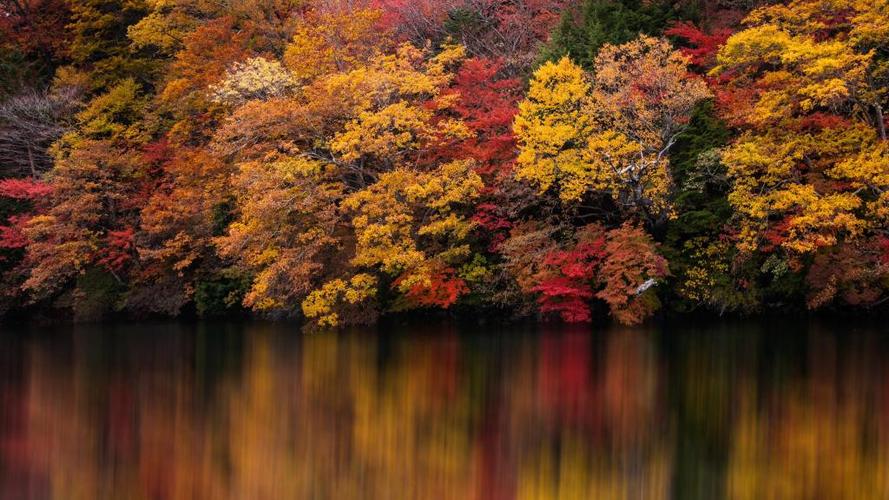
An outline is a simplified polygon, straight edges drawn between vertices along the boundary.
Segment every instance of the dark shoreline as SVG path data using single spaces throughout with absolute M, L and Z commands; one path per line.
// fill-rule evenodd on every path
M 851 323 L 856 327 L 884 327 L 889 334 L 889 310 L 884 308 L 875 310 L 860 310 L 842 309 L 825 311 L 773 310 L 751 314 L 726 313 L 721 315 L 705 311 L 687 313 L 665 312 L 639 325 L 623 325 L 606 316 L 599 316 L 589 323 L 567 323 L 556 318 L 514 317 L 504 314 L 436 311 L 414 312 L 384 315 L 375 323 L 364 325 L 352 325 L 329 329 L 316 329 L 301 318 L 263 317 L 247 314 L 236 314 L 206 317 L 201 317 L 195 314 L 184 314 L 174 317 L 155 316 L 137 317 L 125 314 L 115 315 L 93 320 L 77 320 L 65 315 L 49 315 L 44 312 L 30 314 L 19 312 L 0 318 L 0 333 L 5 327 L 20 329 L 88 326 L 149 325 L 206 325 L 221 324 L 234 325 L 247 324 L 292 325 L 295 330 L 311 332 L 318 331 L 379 331 L 408 328 L 419 325 L 446 325 L 461 329 L 466 328 L 489 327 L 494 330 L 507 329 L 533 329 L 551 327 L 594 331 L 604 329 L 610 329 L 689 328 L 704 328 L 716 325 L 747 324 L 760 324 L 764 326 L 802 326 L 812 323 L 831 326 L 847 326 Z

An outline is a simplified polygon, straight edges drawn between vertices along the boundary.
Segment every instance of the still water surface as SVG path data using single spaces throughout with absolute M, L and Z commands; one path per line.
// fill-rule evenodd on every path
M 889 499 L 889 337 L 879 326 L 803 323 L 791 324 L 741 323 L 600 330 L 556 327 L 401 326 L 334 334 L 302 335 L 292 324 L 152 324 L 9 331 L 0 336 L 0 499 L 477 499 L 771 499 Z

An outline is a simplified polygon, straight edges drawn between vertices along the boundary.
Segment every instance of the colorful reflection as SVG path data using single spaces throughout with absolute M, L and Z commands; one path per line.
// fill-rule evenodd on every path
M 865 329 L 851 332 L 828 326 L 737 325 L 695 329 L 626 330 L 478 331 L 449 327 L 302 336 L 285 325 L 166 325 L 5 334 L 0 340 L 0 498 L 19 499 L 587 499 L 732 498 L 743 499 L 889 499 L 889 362 L 889 336 Z

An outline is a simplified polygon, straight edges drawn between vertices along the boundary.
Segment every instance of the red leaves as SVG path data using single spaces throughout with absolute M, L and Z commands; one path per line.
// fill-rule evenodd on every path
M 566 251 L 556 251 L 547 256 L 545 265 L 552 266 L 558 269 L 560 273 L 567 277 L 575 279 L 588 279 L 592 278 L 599 263 L 605 256 L 604 250 L 606 242 L 605 235 L 599 226 L 589 226 L 577 234 L 579 238 L 591 238 L 587 240 L 581 239 L 573 249 Z
M 591 313 L 588 301 L 595 296 L 593 287 L 597 278 L 598 268 L 606 255 L 604 251 L 606 244 L 605 230 L 601 226 L 594 224 L 581 229 L 577 234 L 578 242 L 569 250 L 556 250 L 549 253 L 544 261 L 544 270 L 540 275 L 542 282 L 532 290 L 541 294 L 538 300 L 541 313 L 558 313 L 565 322 L 587 322 L 591 320 Z
M 19 179 L 6 179 L 0 180 L 0 196 L 20 200 L 38 200 L 47 196 L 52 193 L 52 187 L 46 183 L 28 178 L 21 178 Z
M 131 226 L 119 231 L 109 231 L 106 237 L 106 245 L 103 256 L 99 258 L 98 263 L 105 266 L 111 270 L 117 272 L 123 269 L 132 259 L 135 248 L 134 238 L 135 232 Z
M 506 238 L 504 231 L 511 228 L 512 224 L 502 208 L 494 202 L 501 194 L 500 176 L 509 174 L 512 168 L 516 148 L 512 125 L 521 95 L 522 83 L 517 79 L 505 79 L 497 77 L 503 68 L 502 62 L 484 58 L 473 58 L 464 62 L 446 96 L 457 96 L 457 102 L 453 109 L 474 135 L 449 148 L 443 155 L 456 159 L 473 159 L 476 163 L 476 172 L 482 176 L 489 188 L 485 190 L 485 201 L 477 206 L 473 219 L 488 236 L 488 249 L 493 253 Z
M 541 295 L 539 302 L 541 313 L 558 313 L 564 321 L 571 323 L 591 321 L 591 312 L 587 301 L 594 296 L 590 284 L 583 284 L 565 277 L 552 278 L 535 288 Z
M 665 31 L 665 35 L 678 37 L 683 39 L 692 47 L 685 47 L 680 49 L 682 53 L 689 57 L 693 64 L 702 68 L 711 68 L 715 63 L 716 55 L 719 49 L 732 34 L 732 30 L 728 29 L 718 29 L 711 33 L 706 33 L 691 23 L 687 22 L 674 23 L 672 27 Z
M 689 58 L 692 64 L 705 72 L 715 66 L 717 53 L 733 33 L 732 29 L 724 28 L 715 29 L 712 33 L 705 32 L 690 22 L 678 22 L 665 31 L 665 35 L 677 37 L 684 40 L 689 46 L 681 47 L 680 51 Z M 744 112 L 754 101 L 757 95 L 757 90 L 748 85 L 738 89 L 734 89 L 726 85 L 734 76 L 728 72 L 716 77 L 705 77 L 714 95 L 716 104 L 724 119 L 731 125 L 739 125 L 744 123 L 746 119 Z
M 799 124 L 800 128 L 804 130 L 817 131 L 828 129 L 852 126 L 851 122 L 846 118 L 838 115 L 819 112 L 815 112 L 800 119 Z
M 456 275 L 455 271 L 451 268 L 445 268 L 432 274 L 429 285 L 419 284 L 413 286 L 406 294 L 407 298 L 414 303 L 422 307 L 438 307 L 444 309 L 448 308 L 455 303 L 460 296 L 468 292 L 469 290 L 464 280 Z
M 541 313 L 558 313 L 565 322 L 587 322 L 591 320 L 589 300 L 595 297 L 607 303 L 613 316 L 623 324 L 636 324 L 654 312 L 659 305 L 656 298 L 650 291 L 658 279 L 668 276 L 667 261 L 657 254 L 653 241 L 642 229 L 626 224 L 619 228 L 608 231 L 595 223 L 580 230 L 577 235 L 578 241 L 571 249 L 553 251 L 546 257 L 543 271 L 537 276 L 543 280 L 533 290 L 541 294 L 538 300 Z
M 167 165 L 176 159 L 177 151 L 165 136 L 142 147 L 141 155 L 142 159 L 141 165 L 144 172 L 134 184 L 134 193 L 121 203 L 122 208 L 129 210 L 133 209 L 140 210 L 148 204 L 152 197 L 161 185 Z
M 2 13 L 0 17 L 0 31 L 4 36 L 4 42 L 11 45 L 27 54 L 46 52 L 61 56 L 67 48 L 68 43 L 66 26 L 70 21 L 69 5 L 63 0 L 21 0 L 16 2 L 4 2 Z
M 521 81 L 517 79 L 499 79 L 498 74 L 502 68 L 502 62 L 483 58 L 475 58 L 465 61 L 457 75 L 453 85 L 444 96 L 458 95 L 457 103 L 453 109 L 474 134 L 472 138 L 463 141 L 447 153 L 457 159 L 470 158 L 475 159 L 479 165 L 477 170 L 480 175 L 494 174 L 510 167 L 513 160 L 515 144 L 512 128 L 512 124 L 521 95 Z
M 488 251 L 496 252 L 500 245 L 507 237 L 506 232 L 513 227 L 513 223 L 506 216 L 502 215 L 503 210 L 497 205 L 493 203 L 482 203 L 476 206 L 476 212 L 472 217 L 472 219 L 489 239 Z
M 167 138 L 165 137 L 145 145 L 142 149 L 142 157 L 145 163 L 147 163 L 153 166 L 160 166 L 173 159 L 175 151 Z
M 27 237 L 23 234 L 22 229 L 27 221 L 30 219 L 30 215 L 23 215 L 19 216 L 12 216 L 8 218 L 9 226 L 0 226 L 0 249 L 14 249 L 25 248 L 28 243 Z
M 508 219 L 499 214 L 500 207 L 492 203 L 481 203 L 476 208 L 476 213 L 472 219 L 481 227 L 487 231 L 494 231 L 511 228 L 513 225 Z
M 0 180 L 0 196 L 17 200 L 29 201 L 31 206 L 37 205 L 52 193 L 52 187 L 46 183 L 28 178 L 12 178 Z M 24 225 L 33 217 L 31 213 L 26 212 L 8 217 L 8 225 L 0 225 L 0 249 L 16 249 L 25 248 L 28 244 L 28 240 L 23 231 Z
M 793 221 L 793 216 L 788 216 L 772 225 L 762 234 L 765 241 L 761 249 L 765 252 L 768 253 L 772 252 L 781 247 L 781 246 L 788 238 L 787 233 Z
M 713 89 L 716 105 L 719 111 L 720 117 L 726 121 L 729 125 L 736 126 L 746 125 L 749 118 L 749 110 L 753 107 L 759 96 L 757 89 L 750 86 L 732 87 L 727 85 L 723 87 L 718 86 Z M 719 85 L 729 82 L 730 78 L 723 76 L 716 83 Z

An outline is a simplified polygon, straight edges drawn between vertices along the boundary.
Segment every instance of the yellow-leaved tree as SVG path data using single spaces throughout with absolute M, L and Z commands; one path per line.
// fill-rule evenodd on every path
M 834 0 L 796 0 L 784 5 L 767 6 L 753 11 L 745 21 L 747 28 L 730 37 L 719 53 L 713 74 L 721 86 L 717 99 L 726 117 L 742 131 L 740 137 L 721 154 L 732 182 L 729 200 L 735 210 L 738 248 L 745 254 L 770 253 L 797 269 L 809 258 L 818 254 L 808 280 L 812 291 L 808 305 L 815 307 L 829 302 L 837 293 L 843 272 L 825 272 L 824 264 L 840 271 L 852 250 L 840 250 L 845 245 L 853 245 L 856 254 L 871 255 L 879 237 L 886 234 L 889 211 L 889 163 L 883 109 L 886 103 L 886 61 L 879 55 L 889 44 L 885 35 L 889 17 L 885 2 Z M 857 292 L 851 302 L 868 302 Z M 875 257 L 872 266 L 881 266 Z
M 467 290 L 467 281 L 471 281 L 474 268 L 468 239 L 475 224 L 460 211 L 478 198 L 484 185 L 470 161 L 453 161 L 427 172 L 418 172 L 403 168 L 382 174 L 376 183 L 349 196 L 342 205 L 351 217 L 355 233 L 355 251 L 350 264 L 363 271 L 346 281 L 338 277 L 310 294 L 303 304 L 303 312 L 323 325 L 336 325 L 341 321 L 337 306 L 352 305 L 374 297 L 370 290 L 359 294 L 352 293 L 354 282 L 369 283 L 367 276 L 379 275 L 393 282 L 393 290 L 403 295 L 405 302 L 414 305 L 448 307 Z
M 620 46 L 606 45 L 597 56 L 594 75 L 589 75 L 567 58 L 541 66 L 535 73 L 526 100 L 521 103 L 514 127 L 520 150 L 516 177 L 533 182 L 543 192 L 554 190 L 564 203 L 574 203 L 596 193 L 609 195 L 625 215 L 636 216 L 651 222 L 663 221 L 668 216 L 671 179 L 667 154 L 686 125 L 694 105 L 710 95 L 704 82 L 688 73 L 688 60 L 665 40 L 643 36 Z
M 466 54 L 462 46 L 446 44 L 435 51 L 386 42 L 385 31 L 378 28 L 379 11 L 361 10 L 308 14 L 279 61 L 262 56 L 231 65 L 223 80 L 207 89 L 215 102 L 228 110 L 210 146 L 216 155 L 234 164 L 235 217 L 225 234 L 214 239 L 221 256 L 247 275 L 250 283 L 243 304 L 256 311 L 294 314 L 300 311 L 321 326 L 374 320 L 379 288 L 388 288 L 386 307 L 450 307 L 466 290 L 473 256 L 468 247 L 470 203 L 477 198 L 483 186 L 470 161 L 446 161 L 440 151 L 447 145 L 471 136 L 469 128 L 451 111 L 460 96 L 447 91 Z

